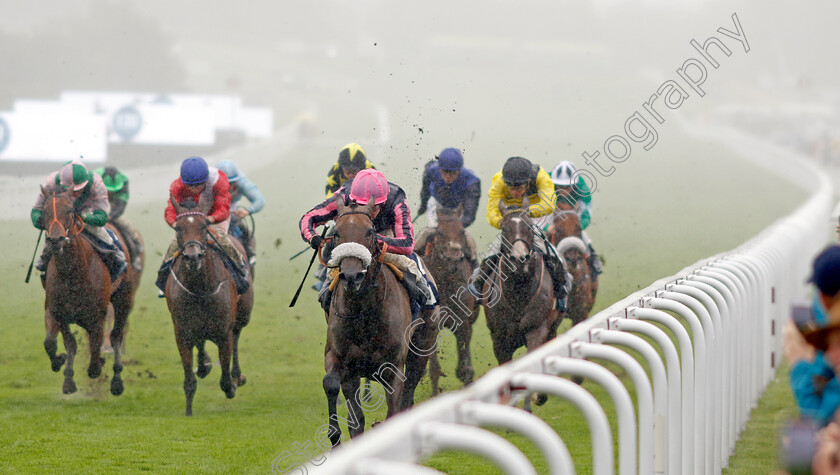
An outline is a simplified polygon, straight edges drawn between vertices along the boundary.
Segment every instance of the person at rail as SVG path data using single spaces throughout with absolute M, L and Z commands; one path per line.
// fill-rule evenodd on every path
M 439 206 L 446 208 L 455 208 L 462 207 L 461 221 L 464 227 L 467 240 L 466 256 L 474 269 L 478 267 L 477 258 L 476 243 L 466 228 L 470 226 L 475 220 L 481 193 L 481 181 L 472 170 L 464 167 L 464 160 L 462 152 L 455 148 L 445 148 L 434 160 L 429 162 L 424 169 L 420 199 L 421 203 L 416 216 L 422 215 L 428 211 L 427 226 L 417 235 L 415 248 L 424 255 L 429 236 L 436 230 L 438 224 L 437 211 Z

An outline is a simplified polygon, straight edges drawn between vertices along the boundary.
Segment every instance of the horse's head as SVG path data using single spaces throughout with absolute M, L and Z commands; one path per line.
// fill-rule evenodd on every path
M 467 245 L 466 238 L 466 234 L 461 219 L 463 212 L 463 207 L 459 205 L 457 208 L 449 208 L 437 207 L 438 224 L 437 229 L 430 239 L 434 244 L 434 252 L 444 260 L 452 262 L 456 262 L 465 258 L 465 249 Z
M 359 290 L 368 273 L 368 269 L 373 260 L 379 257 L 380 251 L 377 241 L 377 233 L 373 224 L 372 214 L 375 205 L 372 198 L 367 205 L 361 205 L 355 204 L 345 205 L 340 195 L 337 201 L 337 214 L 334 233 L 332 237 L 334 247 L 328 264 L 332 267 L 340 267 L 339 278 L 350 292 L 355 292 Z
M 84 224 L 80 216 L 74 211 L 72 199 L 65 194 L 59 194 L 48 192 L 41 186 L 41 191 L 47 198 L 44 205 L 42 218 L 46 233 L 45 242 L 46 249 L 52 254 L 60 254 L 71 238 L 83 231 Z
M 206 253 L 206 245 L 209 222 L 206 216 L 205 212 L 198 210 L 202 207 L 188 207 L 178 204 L 174 197 L 169 197 L 177 213 L 174 226 L 179 252 L 187 266 L 193 270 L 197 270 L 203 261 Z
M 502 199 L 499 205 L 503 217 L 500 225 L 502 236 L 502 243 L 500 251 L 516 268 L 515 272 L 525 273 L 530 271 L 530 265 L 534 244 L 534 234 L 533 227 L 535 226 L 531 220 L 528 209 L 530 202 L 527 196 L 523 198 L 521 207 L 507 206 Z
M 582 227 L 580 219 L 575 206 L 571 205 L 564 196 L 558 196 L 557 205 L 557 211 L 555 211 L 551 234 L 552 234 L 552 242 L 556 244 L 565 237 L 573 236 L 581 238 L 582 234 Z

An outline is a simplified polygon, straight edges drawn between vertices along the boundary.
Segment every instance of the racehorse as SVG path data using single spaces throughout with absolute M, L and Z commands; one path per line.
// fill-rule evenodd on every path
M 88 239 L 81 235 L 85 225 L 80 215 L 74 211 L 72 201 L 67 195 L 47 192 L 42 186 L 41 191 L 47 197 L 43 211 L 43 220 L 46 230 L 45 247 L 51 256 L 43 283 L 46 292 L 45 307 L 45 320 L 46 334 L 44 346 L 50 360 L 52 370 L 57 373 L 65 363 L 63 393 L 69 394 L 78 390 L 73 379 L 74 372 L 73 365 L 77 348 L 75 339 L 68 326 L 74 323 L 85 329 L 89 337 L 90 359 L 87 375 L 91 378 L 98 378 L 105 360 L 99 355 L 104 335 L 105 319 L 109 308 L 113 308 L 115 318 L 110 337 L 114 347 L 114 364 L 110 390 L 113 395 L 120 395 L 124 389 L 121 373 L 123 369 L 119 347 L 123 337 L 123 332 L 132 303 L 135 288 L 132 283 L 135 278 L 133 270 L 129 265 L 124 274 L 112 283 L 108 269 Z M 60 330 L 67 354 L 57 355 L 57 335 Z
M 490 295 L 483 302 L 487 324 L 490 331 L 494 353 L 500 365 L 511 361 L 514 352 L 524 344 L 530 352 L 555 336 L 560 319 L 554 308 L 554 295 L 552 279 L 540 252 L 535 250 L 533 224 L 528 214 L 529 200 L 525 196 L 521 207 L 508 207 L 501 199 L 499 205 L 503 216 L 500 224 L 502 240 L 498 265 L 484 284 L 481 295 Z M 545 403 L 546 395 L 538 395 L 537 404 Z M 530 410 L 530 399 L 525 399 L 526 410 Z
M 567 270 L 573 277 L 573 285 L 568 297 L 567 310 L 566 316 L 572 319 L 573 326 L 586 319 L 594 304 L 598 283 L 593 277 L 588 261 L 589 250 L 582 238 L 582 229 L 579 216 L 575 208 L 560 196 L 557 201 L 557 210 L 554 215 L 554 221 L 548 232 L 551 242 L 566 262 Z
M 228 398 L 234 398 L 237 386 L 245 385 L 246 379 L 241 373 L 238 357 L 238 344 L 241 331 L 249 322 L 254 300 L 253 285 L 243 295 L 238 295 L 233 277 L 225 266 L 223 259 L 215 249 L 207 250 L 207 244 L 212 237 L 205 211 L 210 207 L 201 200 L 196 210 L 183 207 L 171 196 L 171 200 L 176 212 L 175 228 L 179 251 L 165 286 L 165 296 L 174 326 L 174 332 L 184 371 L 184 390 L 186 397 L 186 416 L 192 415 L 192 404 L 197 384 L 193 368 L 193 346 L 198 348 L 198 376 L 204 378 L 210 371 L 210 359 L 204 349 L 205 341 L 209 340 L 217 345 L 222 374 L 220 380 L 220 387 Z M 234 240 L 234 244 L 241 253 L 241 244 Z
M 338 268 L 338 275 L 332 284 L 334 288 L 327 317 L 327 341 L 325 347 L 325 372 L 323 387 L 328 400 L 329 420 L 329 437 L 334 447 L 341 443 L 341 431 L 337 420 L 336 405 L 339 391 L 343 392 L 349 413 L 348 428 L 351 438 L 362 433 L 366 424 L 360 402 L 362 391 L 359 378 L 364 377 L 378 381 L 386 390 L 387 418 L 413 403 L 413 392 L 422 375 L 431 352 L 415 351 L 431 348 L 437 336 L 437 326 L 429 324 L 428 311 L 422 312 L 420 318 L 412 324 L 409 299 L 406 290 L 390 267 L 382 263 L 387 246 L 380 247 L 372 217 L 374 201 L 370 199 L 367 205 L 345 204 L 340 198 L 337 202 L 337 215 L 332 239 L 334 245 L 328 267 Z
M 437 229 L 430 235 L 428 243 L 424 251 L 429 269 L 437 284 L 439 292 L 444 300 L 441 306 L 449 315 L 444 317 L 443 325 L 451 330 L 456 336 L 458 361 L 456 375 L 465 386 L 473 381 L 474 371 L 471 360 L 470 347 L 472 327 L 478 315 L 478 306 L 473 295 L 466 290 L 472 269 L 466 255 L 468 249 L 467 236 L 461 218 L 463 207 L 456 208 L 437 207 L 438 223 Z M 439 393 L 438 381 L 441 371 L 436 351 L 430 361 L 429 373 L 432 385 L 433 396 Z

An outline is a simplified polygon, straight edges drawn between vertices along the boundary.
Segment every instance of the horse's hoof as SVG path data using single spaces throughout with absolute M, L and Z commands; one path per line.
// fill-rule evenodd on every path
M 66 360 L 67 356 L 66 354 L 61 354 L 51 360 L 51 368 L 53 372 L 58 372 L 64 364 Z
M 236 386 L 231 382 L 226 382 L 228 383 L 222 383 L 220 384 L 221 388 L 225 394 L 228 399 L 232 399 L 235 395 L 236 390 Z
M 238 379 L 238 383 L 237 386 L 242 386 L 246 384 L 247 380 L 246 376 L 244 375 L 240 375 Z
M 91 379 L 95 379 L 99 377 L 101 375 L 102 369 L 102 365 L 97 365 L 99 366 L 90 366 L 88 369 L 88 375 Z
M 542 393 L 538 393 L 535 398 L 534 402 L 537 406 L 541 406 L 545 404 L 546 403 L 548 398 L 547 394 Z
M 120 377 L 116 377 L 112 379 L 111 386 L 111 395 L 118 396 L 122 394 L 124 390 L 124 386 L 123 382 Z
M 473 368 L 467 367 L 469 368 L 457 369 L 456 374 L 457 378 L 465 385 L 472 383 L 474 379 L 474 372 Z
M 577 376 L 573 376 L 571 379 L 573 382 L 579 385 L 580 385 L 583 383 L 584 379 L 583 377 Z
M 66 394 L 72 394 L 72 393 L 76 392 L 77 388 L 75 382 L 71 379 L 66 379 L 63 386 L 63 393 Z
M 207 362 L 199 365 L 197 369 L 196 374 L 199 378 L 203 378 L 207 376 L 211 371 L 212 367 L 212 363 Z

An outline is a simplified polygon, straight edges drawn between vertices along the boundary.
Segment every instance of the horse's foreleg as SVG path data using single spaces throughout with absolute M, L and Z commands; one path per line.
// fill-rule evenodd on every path
M 104 310 L 101 315 L 98 315 L 94 320 L 93 324 L 88 329 L 88 334 L 90 350 L 90 360 L 88 368 L 88 376 L 93 379 L 97 378 L 100 376 L 105 359 L 100 357 L 102 344 L 104 336 L 104 329 L 107 310 Z
M 338 397 L 341 387 L 340 375 L 336 369 L 337 362 L 331 350 L 325 356 L 325 364 L 326 374 L 323 380 L 323 387 L 328 401 L 329 430 L 328 434 L 333 447 L 340 445 L 341 439 L 341 431 L 338 423 L 336 406 Z
M 400 410 L 406 409 L 414 405 L 414 395 L 416 388 L 425 372 L 427 363 L 432 354 L 436 352 L 439 333 L 437 323 L 433 321 L 433 310 L 424 310 L 420 318 L 424 319 L 424 324 L 417 326 L 411 337 L 411 342 L 405 361 L 405 381 L 400 402 Z
M 473 381 L 474 375 L 474 370 L 472 365 L 470 347 L 472 332 L 472 326 L 465 322 L 459 325 L 454 331 L 456 339 L 458 358 L 458 366 L 456 370 L 456 377 L 465 385 L 469 384 Z
M 432 396 L 436 396 L 440 393 L 439 386 L 439 380 L 442 373 L 440 363 L 438 358 L 437 351 L 431 356 L 429 363 L 429 377 L 431 382 L 432 388 Z
M 114 354 L 113 375 L 111 383 L 111 391 L 112 395 L 119 396 L 124 390 L 124 385 L 121 378 L 121 374 L 123 367 L 121 360 L 122 352 L 124 348 L 123 340 L 124 336 L 125 323 L 127 319 L 127 315 L 122 310 L 118 311 L 114 306 L 114 325 L 110 333 L 110 338 Z
M 526 346 L 529 353 L 547 341 L 550 333 L 551 332 L 547 321 L 546 323 L 526 334 Z M 547 400 L 547 395 L 543 393 L 538 393 L 535 398 L 534 403 L 539 406 L 543 405 Z M 530 404 L 530 398 L 525 401 L 525 410 L 531 413 Z
M 206 351 L 205 346 L 206 341 L 202 340 L 197 346 L 198 352 L 198 361 L 197 366 L 196 373 L 199 378 L 203 378 L 207 376 L 211 371 L 212 367 L 212 361 Z
M 245 376 L 241 373 L 240 364 L 239 366 L 238 347 L 241 331 L 241 327 L 235 324 L 233 332 L 233 340 L 232 361 L 231 376 L 237 387 L 245 384 L 247 380 Z
M 345 399 L 348 412 L 348 420 L 347 418 L 348 431 L 351 437 L 355 437 L 364 432 L 365 424 L 365 419 L 363 411 L 357 397 L 360 386 L 360 378 L 355 376 L 349 377 L 345 376 L 341 382 L 341 386 Z
M 51 368 L 53 372 L 58 372 L 64 364 L 67 358 L 67 354 L 56 355 L 57 351 L 57 336 L 59 332 L 59 327 L 58 323 L 53 317 L 48 309 L 45 312 L 45 327 L 46 333 L 44 343 L 45 350 L 51 362 Z
M 192 406 L 194 395 L 196 391 L 197 381 L 192 366 L 193 363 L 192 344 L 188 343 L 185 339 L 178 336 L 178 330 L 176 327 L 176 342 L 182 362 L 184 373 L 184 391 L 186 398 L 186 416 L 192 416 Z
M 220 386 L 228 399 L 235 397 L 236 387 L 231 376 L 230 367 L 231 369 L 231 357 L 233 346 L 233 335 L 232 331 L 227 334 L 225 338 L 217 343 L 219 352 L 219 357 L 222 374 L 220 380 Z
M 66 366 L 64 372 L 65 380 L 63 386 L 63 394 L 69 394 L 74 393 L 77 389 L 76 385 L 73 379 L 74 374 L 73 365 L 77 348 L 76 341 L 67 324 L 62 324 L 59 327 L 62 334 L 64 345 L 67 352 Z

